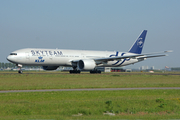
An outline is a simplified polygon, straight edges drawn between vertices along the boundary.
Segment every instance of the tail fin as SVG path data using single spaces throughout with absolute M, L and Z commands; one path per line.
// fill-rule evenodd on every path
M 130 49 L 129 52 L 139 54 L 141 54 L 145 40 L 146 35 L 147 31 L 148 30 L 146 30 L 142 31 L 142 32 L 138 38 Z

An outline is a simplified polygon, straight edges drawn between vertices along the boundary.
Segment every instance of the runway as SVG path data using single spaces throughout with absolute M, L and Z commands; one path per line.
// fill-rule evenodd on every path
M 179 71 L 178 73 L 159 73 L 161 72 L 154 73 L 144 72 L 140 73 L 132 72 L 113 72 L 109 73 L 102 73 L 97 75 L 180 75 Z M 91 74 L 87 72 L 83 72 L 80 74 L 71 74 L 67 72 L 25 72 L 22 74 L 28 74 L 26 75 L 31 74 L 56 74 L 71 75 L 80 75 L 83 74 L 81 75 L 87 74 Z M 14 72 L 3 72 L 1 73 L 0 74 L 1 75 L 6 74 L 10 74 L 13 75 L 11 74 L 15 75 L 20 73 Z
M 38 90 L 12 90 L 4 91 L 0 91 L 0 93 L 9 93 L 24 92 L 51 92 L 55 91 L 53 92 L 57 91 L 61 92 L 62 91 L 110 91 L 125 90 L 167 90 L 174 89 L 178 90 L 179 89 L 180 91 L 180 87 L 153 87 L 155 88 L 151 87 L 153 88 L 96 88 L 80 89 L 54 89 Z

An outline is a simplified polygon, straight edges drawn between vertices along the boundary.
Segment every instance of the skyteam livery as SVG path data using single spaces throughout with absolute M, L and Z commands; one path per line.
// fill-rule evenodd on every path
M 147 58 L 157 57 L 166 56 L 166 55 L 161 53 L 171 52 L 167 51 L 156 53 L 141 54 L 145 40 L 147 30 L 144 30 L 137 39 L 128 52 L 110 51 L 97 51 L 77 50 L 57 49 L 50 49 L 30 48 L 22 49 L 12 52 L 7 58 L 7 60 L 15 64 L 20 68 L 19 73 L 23 73 L 21 69 L 23 65 L 39 66 L 43 66 L 44 71 L 45 70 L 55 70 L 60 66 L 72 67 L 74 69 L 69 71 L 71 72 L 69 73 L 80 73 L 81 70 L 89 70 L 91 74 L 92 73 L 99 73 L 101 72 L 96 69 L 96 67 L 118 67 L 125 66 L 127 65 L 136 63 L 144 60 Z

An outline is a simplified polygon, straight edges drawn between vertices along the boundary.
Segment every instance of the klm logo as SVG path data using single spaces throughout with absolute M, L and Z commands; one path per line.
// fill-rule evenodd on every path
M 44 61 L 43 57 L 39 56 L 41 57 L 37 57 L 39 58 L 35 60 L 35 62 L 40 63 L 44 62 L 45 60 Z

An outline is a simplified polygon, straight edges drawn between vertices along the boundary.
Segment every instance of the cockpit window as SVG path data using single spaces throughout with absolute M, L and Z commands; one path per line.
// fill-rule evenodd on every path
M 10 53 L 10 55 L 17 55 L 17 53 Z

